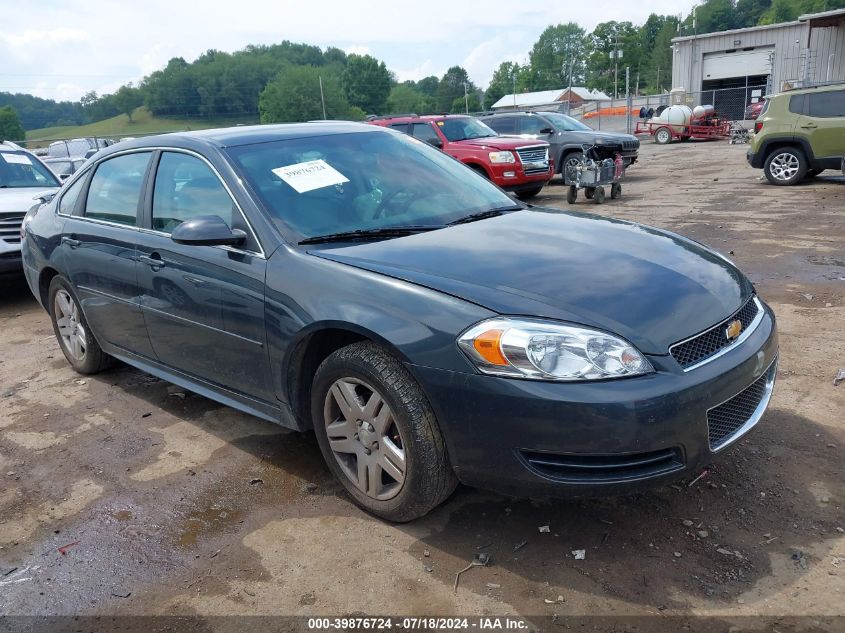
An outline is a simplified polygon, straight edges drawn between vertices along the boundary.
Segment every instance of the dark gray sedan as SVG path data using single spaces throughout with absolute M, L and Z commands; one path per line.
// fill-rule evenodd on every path
M 308 123 L 175 134 L 130 141 L 102 151 L 67 182 L 53 200 L 30 212 L 24 220 L 23 257 L 28 284 L 51 316 L 62 351 L 76 371 L 88 374 L 104 370 L 115 358 L 195 392 L 292 429 L 313 430 L 328 465 L 355 501 L 374 514 L 400 522 L 421 516 L 448 497 L 458 482 L 519 495 L 552 496 L 619 492 L 676 479 L 703 466 L 757 424 L 767 406 L 775 379 L 778 345 L 774 316 L 732 262 L 694 242 L 661 230 L 575 212 L 525 207 L 458 162 L 411 137 L 379 127 L 347 123 Z

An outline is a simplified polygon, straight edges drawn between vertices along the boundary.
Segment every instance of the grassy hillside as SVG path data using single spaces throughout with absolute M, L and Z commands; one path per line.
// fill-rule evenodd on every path
M 221 119 L 175 119 L 154 117 L 145 107 L 139 107 L 133 113 L 131 124 L 127 116 L 122 114 L 112 118 L 85 125 L 42 128 L 28 131 L 26 135 L 27 141 L 66 139 L 93 136 L 118 137 L 134 136 L 153 133 L 191 130 L 231 126 L 241 123 L 248 124 L 258 123 L 256 118 Z

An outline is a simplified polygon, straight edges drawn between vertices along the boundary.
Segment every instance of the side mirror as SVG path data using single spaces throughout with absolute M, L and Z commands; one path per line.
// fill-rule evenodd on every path
M 434 147 L 440 149 L 442 149 L 443 145 L 443 143 L 441 139 L 437 138 L 431 138 L 433 139 L 428 139 L 427 142 Z
M 246 233 L 239 229 L 231 229 L 221 217 L 214 215 L 205 215 L 192 218 L 179 224 L 171 233 L 171 239 L 177 243 L 191 245 L 240 245 L 246 240 Z
M 548 135 L 549 134 L 553 134 L 555 130 L 554 129 L 550 127 L 546 127 L 546 128 L 541 129 L 539 133 Z

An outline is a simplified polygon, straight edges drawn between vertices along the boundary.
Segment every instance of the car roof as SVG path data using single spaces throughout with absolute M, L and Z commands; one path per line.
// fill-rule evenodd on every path
M 426 121 L 424 122 L 442 120 L 446 119 L 473 118 L 468 115 L 464 114 L 434 114 L 430 115 L 410 115 L 390 116 L 376 117 L 369 120 L 372 122 L 398 122 L 402 123 L 411 122 Z
M 779 95 L 791 95 L 812 92 L 825 92 L 845 89 L 845 83 L 839 82 L 827 83 L 810 86 L 798 87 L 782 91 Z M 770 95 L 766 98 L 771 98 L 778 95 Z
M 193 146 L 199 144 L 211 145 L 219 147 L 228 147 L 310 137 L 352 133 L 358 132 L 377 133 L 381 131 L 374 126 L 348 121 L 315 121 L 304 123 L 276 124 L 231 127 L 172 133 L 144 137 L 117 143 L 101 151 L 104 155 L 135 148 L 166 146 Z

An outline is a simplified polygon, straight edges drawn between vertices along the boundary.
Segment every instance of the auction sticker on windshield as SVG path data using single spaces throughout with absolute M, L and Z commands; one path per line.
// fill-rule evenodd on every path
M 325 187 L 349 182 L 350 180 L 323 160 L 321 159 L 280 167 L 271 171 L 299 193 L 303 193 Z
M 0 155 L 7 163 L 12 164 L 17 164 L 30 165 L 32 164 L 30 160 L 26 155 L 18 154 L 0 153 Z

